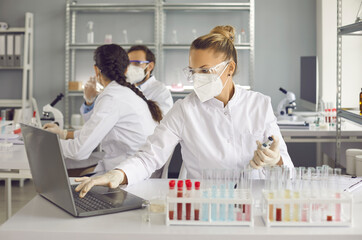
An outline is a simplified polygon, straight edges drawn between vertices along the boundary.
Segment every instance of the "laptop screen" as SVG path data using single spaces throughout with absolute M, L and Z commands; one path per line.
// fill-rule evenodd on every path
M 61 147 L 59 143 L 58 137 L 56 134 L 34 127 L 23 124 L 21 124 L 21 128 L 23 136 L 31 172 L 36 190 L 40 194 L 55 204 L 72 214 L 76 216 L 76 211 L 74 205 L 67 173 L 62 156 Z

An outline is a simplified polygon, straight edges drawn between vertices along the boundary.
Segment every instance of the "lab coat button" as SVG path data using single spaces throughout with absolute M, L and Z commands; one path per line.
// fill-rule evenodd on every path
M 229 113 L 225 112 L 224 111 L 224 115 L 227 115 Z

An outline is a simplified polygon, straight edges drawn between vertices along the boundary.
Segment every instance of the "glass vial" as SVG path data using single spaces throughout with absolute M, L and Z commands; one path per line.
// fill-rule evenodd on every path
M 94 36 L 93 27 L 93 23 L 92 21 L 88 21 L 87 26 L 88 30 L 87 35 L 87 43 L 92 44 L 94 43 Z

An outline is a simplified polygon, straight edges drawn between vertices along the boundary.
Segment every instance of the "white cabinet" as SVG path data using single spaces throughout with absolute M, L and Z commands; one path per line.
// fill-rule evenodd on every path
M 31 116 L 31 112 L 33 93 L 33 26 L 33 14 L 28 12 L 25 15 L 25 23 L 24 27 L 20 28 L 9 28 L 6 30 L 0 30 L 0 36 L 14 36 L 13 42 L 14 46 L 13 56 L 15 63 L 13 61 L 12 66 L 0 66 L 0 77 L 2 71 L 6 71 L 21 72 L 21 89 L 16 89 L 22 93 L 17 94 L 22 96 L 19 98 L 0 98 L 0 108 L 22 108 L 23 112 L 23 121 L 26 122 L 30 120 Z M 6 84 L 0 82 L 4 88 Z M 15 47 L 19 48 L 15 53 Z M 12 81 L 16 81 L 19 79 L 12 79 Z M 16 41 L 20 41 L 20 44 L 17 44 Z M 20 59 L 20 64 L 16 64 Z

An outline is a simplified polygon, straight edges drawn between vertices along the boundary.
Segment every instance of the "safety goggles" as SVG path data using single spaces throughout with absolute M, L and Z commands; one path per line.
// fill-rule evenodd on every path
M 188 67 L 184 68 L 183 71 L 188 81 L 193 82 L 193 77 L 192 79 L 193 74 L 197 73 L 208 74 L 218 74 L 222 70 L 228 65 L 230 61 L 228 60 L 226 60 L 212 67 L 208 68 L 193 68 L 195 69 Z
M 130 64 L 134 65 L 135 66 L 141 66 L 142 64 L 149 63 L 149 61 L 145 61 L 135 60 L 130 60 Z

